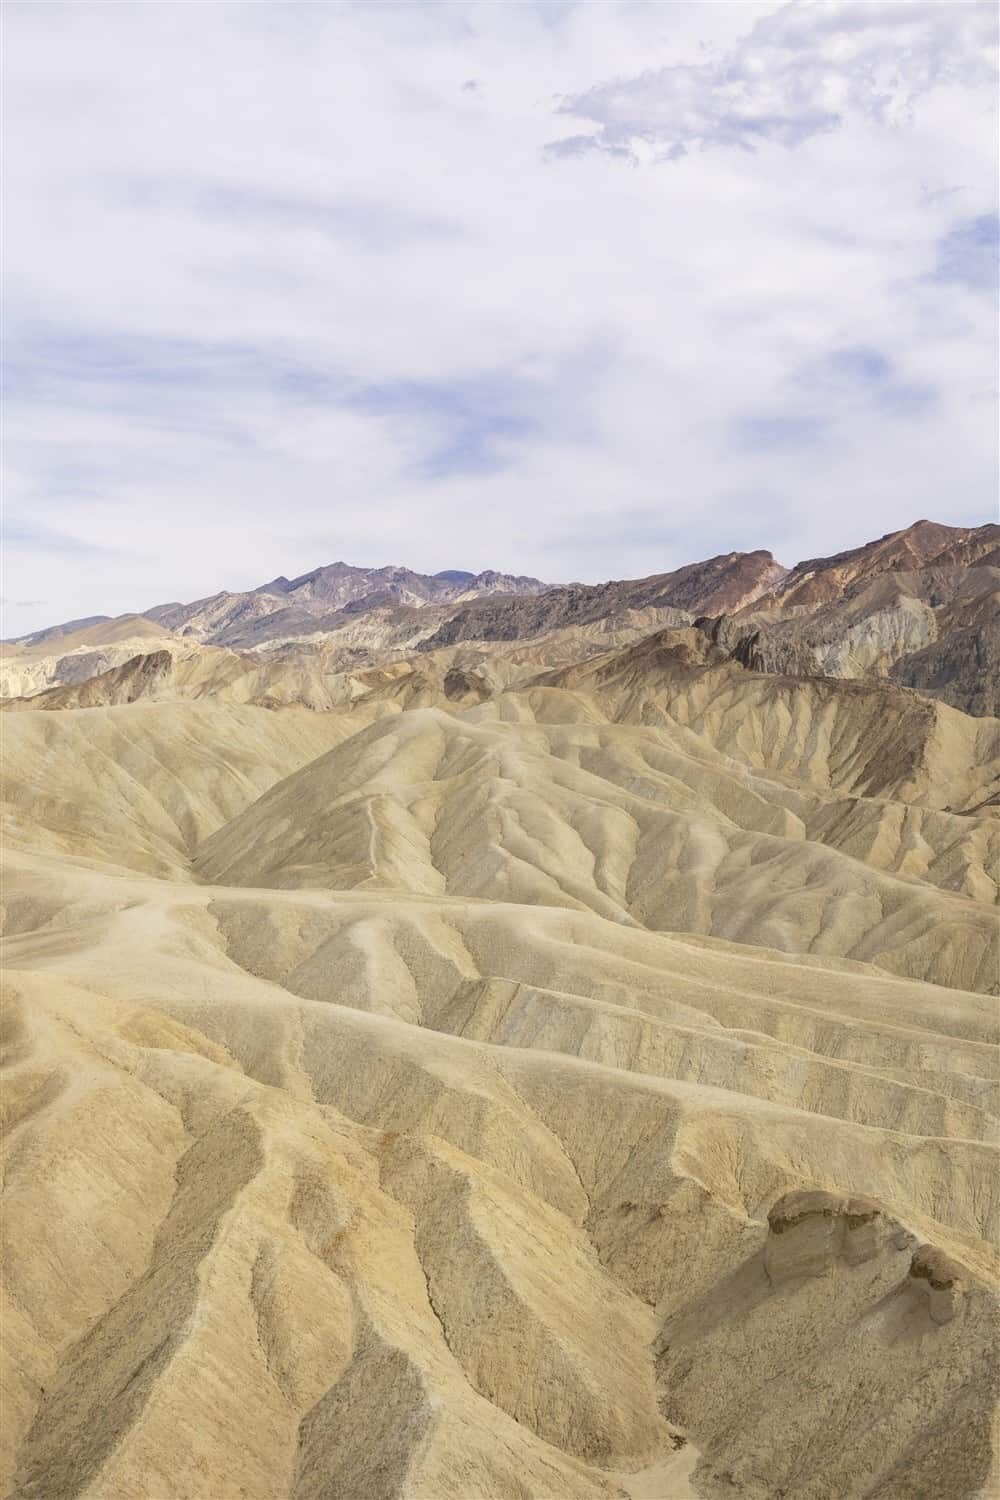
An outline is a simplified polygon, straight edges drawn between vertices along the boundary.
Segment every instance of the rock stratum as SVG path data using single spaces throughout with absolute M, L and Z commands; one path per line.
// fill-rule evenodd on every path
M 998 1493 L 997 1034 L 1000 722 L 986 713 L 992 683 L 964 678 L 977 712 L 899 681 L 898 663 L 948 677 L 942 657 L 870 655 L 842 675 L 768 653 L 832 644 L 831 608 L 855 631 L 875 590 L 888 642 L 918 602 L 971 674 L 958 634 L 995 628 L 981 588 L 985 537 L 921 524 L 893 539 L 786 573 L 765 553 L 722 559 L 599 604 L 575 589 L 367 608 L 355 613 L 353 644 L 291 641 L 252 650 L 190 636 L 149 617 L 80 621 L 11 655 L 79 657 L 74 675 L 7 703 L 3 728 L 4 1140 L 1 1493 L 8 1500 L 897 1500 L 986 1500 Z M 431 616 L 424 649 L 360 644 L 400 614 Z M 269 585 L 271 596 L 347 585 L 312 575 Z M 542 609 L 526 634 L 508 628 L 511 608 Z

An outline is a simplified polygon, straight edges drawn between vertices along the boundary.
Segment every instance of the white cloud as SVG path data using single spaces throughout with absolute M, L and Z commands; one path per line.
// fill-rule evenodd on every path
M 988 393 L 994 377 L 995 316 L 981 269 L 996 172 L 989 102 L 967 41 L 982 25 L 969 6 L 938 6 L 941 56 L 928 86 L 927 6 L 851 6 L 856 34 L 844 36 L 843 7 L 623 5 L 191 6 L 9 6 L 6 186 L 8 595 L 49 604 L 10 612 L 8 630 L 251 584 L 335 559 L 529 571 L 550 577 L 636 576 L 735 545 L 769 545 L 787 561 L 847 545 L 925 514 L 961 523 L 985 516 L 993 503 L 996 461 Z M 858 76 L 838 130 L 807 135 L 792 152 L 760 135 L 758 151 L 693 151 L 669 167 L 629 168 L 604 153 L 546 160 L 559 97 L 595 98 L 595 78 L 638 78 L 651 57 L 671 69 L 778 55 L 783 100 L 797 47 L 806 72 L 843 53 Z M 859 61 L 877 33 L 882 60 L 896 56 L 912 110 L 875 108 Z
M 956 85 L 972 89 L 992 86 L 996 76 L 997 11 L 993 2 L 944 4 L 937 0 L 875 2 L 868 0 L 795 0 L 764 16 L 729 49 L 714 49 L 705 61 L 678 63 L 596 86 L 565 99 L 561 111 L 597 124 L 597 132 L 557 139 L 549 148 L 559 155 L 576 155 L 592 148 L 631 157 L 644 147 L 655 158 L 674 160 L 693 148 L 733 147 L 752 150 L 767 142 L 791 148 L 839 127 L 851 116 L 864 116 L 886 126 L 908 121 L 918 100 L 937 87 Z

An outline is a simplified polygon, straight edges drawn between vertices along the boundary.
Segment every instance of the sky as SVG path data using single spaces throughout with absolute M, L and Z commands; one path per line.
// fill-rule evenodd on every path
M 997 255 L 996 8 L 988 3 L 550 3 L 7 4 L 4 14 L 4 634 L 243 587 L 333 562 L 515 571 L 557 581 L 643 576 L 732 549 L 769 548 L 786 564 L 857 544 L 923 517 L 964 526 L 997 518 Z

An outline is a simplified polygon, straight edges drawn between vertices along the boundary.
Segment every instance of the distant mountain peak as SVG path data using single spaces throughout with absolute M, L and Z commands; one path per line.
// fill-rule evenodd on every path
M 399 563 L 373 567 L 355 566 L 340 559 L 290 578 L 282 574 L 246 592 L 226 591 L 185 604 L 162 604 L 146 612 L 146 617 L 169 630 L 204 643 L 253 647 L 267 641 L 326 633 L 344 623 L 344 619 L 387 609 L 421 610 L 432 607 L 454 605 L 486 595 L 535 595 L 550 587 L 538 579 L 489 570 L 476 575 L 465 570 L 448 570 L 428 576 Z

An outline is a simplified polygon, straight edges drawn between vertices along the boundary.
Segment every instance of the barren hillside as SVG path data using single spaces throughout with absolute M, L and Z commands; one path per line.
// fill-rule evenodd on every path
M 5 1133 L 2 1494 L 13 1500 L 390 1500 L 729 1500 L 987 1500 L 1000 1480 L 991 1443 L 997 1386 L 997 1022 L 1000 724 L 868 674 L 850 680 L 765 668 L 659 595 L 624 612 L 504 640 L 464 639 L 353 666 L 316 652 L 249 652 L 137 630 L 141 650 L 3 713 Z M 889 549 L 890 568 L 942 560 L 973 573 L 980 562 L 935 535 L 923 551 Z M 64 639 L 74 650 L 115 645 L 99 620 Z

